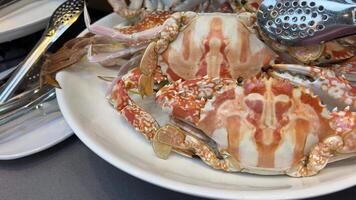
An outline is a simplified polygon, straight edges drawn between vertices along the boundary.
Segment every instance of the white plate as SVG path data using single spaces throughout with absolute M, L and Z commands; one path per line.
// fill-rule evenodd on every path
M 10 160 L 28 156 L 46 149 L 55 145 L 64 140 L 73 134 L 73 132 L 65 121 L 59 110 L 57 101 L 53 100 L 44 104 L 41 111 L 38 110 L 27 113 L 19 118 L 0 127 L 0 160 Z M 45 116 L 43 112 L 47 113 Z
M 317 176 L 306 178 L 292 178 L 285 176 L 261 176 L 242 173 L 226 173 L 212 169 L 197 159 L 190 159 L 177 155 L 173 155 L 167 160 L 162 160 L 156 157 L 149 142 L 132 128 L 126 122 L 109 104 L 104 97 L 108 85 L 97 78 L 97 75 L 106 75 L 115 76 L 115 70 L 101 67 L 101 66 L 82 61 L 82 62 L 58 74 L 57 78 L 63 89 L 57 91 L 57 98 L 62 112 L 66 120 L 77 135 L 87 146 L 104 159 L 115 166 L 137 177 L 160 186 L 185 193 L 206 197 L 232 199 L 291 199 L 316 196 L 333 192 L 356 185 L 356 159 L 351 159 L 331 164 Z M 118 23 L 116 15 L 112 14 L 97 22 L 103 25 L 112 26 Z
M 25 6 L 10 14 L 4 17 L 0 18 L 0 43 L 13 40 L 30 34 L 45 28 L 50 17 L 56 8 L 66 0 L 38 0 L 38 1 Z

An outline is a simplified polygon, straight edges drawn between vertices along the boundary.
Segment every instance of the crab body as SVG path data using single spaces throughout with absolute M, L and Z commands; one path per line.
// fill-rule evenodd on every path
M 264 43 L 258 39 L 252 27 L 254 20 L 254 16 L 247 13 L 237 15 L 235 14 L 211 13 L 202 13 L 193 18 L 180 32 L 175 40 L 171 42 L 166 50 L 158 56 L 158 65 L 161 66 L 163 72 L 167 74 L 172 80 L 176 80 L 180 79 L 187 80 L 205 76 L 216 77 L 231 77 L 236 78 L 241 77 L 245 78 L 254 76 L 259 72 L 261 67 L 270 64 L 276 56 Z
M 261 78 L 249 80 L 240 87 L 234 80 L 226 80 L 203 78 L 196 80 L 172 84 L 161 89 L 157 94 L 157 103 L 174 117 L 190 122 L 217 143 L 218 150 L 223 157 L 235 160 L 233 167 L 224 169 L 228 171 L 244 171 L 261 174 L 282 174 L 286 173 L 292 176 L 307 176 L 316 174 L 327 162 L 328 158 L 332 157 L 332 152 L 328 157 L 314 148 L 320 144 L 331 139 L 335 141 L 334 136 L 341 147 L 330 147 L 329 151 L 345 152 L 346 148 L 348 153 L 356 151 L 355 145 L 356 141 L 353 137 L 355 136 L 355 114 L 348 111 L 341 114 L 332 114 L 320 103 L 320 99 L 316 96 L 312 95 L 310 91 L 301 87 L 295 87 L 289 82 L 284 80 L 271 78 Z M 343 145 L 339 137 L 344 137 L 346 133 L 351 135 L 345 138 L 349 145 Z M 319 158 L 310 158 L 307 162 L 305 158 L 313 154 Z M 313 159 L 319 159 L 324 161 L 312 164 Z M 308 164 L 303 165 L 305 160 Z M 345 127 L 345 129 L 338 128 Z

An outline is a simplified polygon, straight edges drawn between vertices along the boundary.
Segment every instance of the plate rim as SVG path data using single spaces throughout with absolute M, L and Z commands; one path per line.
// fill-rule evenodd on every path
M 51 13 L 47 14 L 45 14 L 40 18 L 27 23 L 25 23 L 16 27 L 2 31 L 0 31 L 0 43 L 6 42 L 20 38 L 33 33 L 42 29 L 46 26 L 48 21 L 51 16 Z M 33 2 L 36 3 L 42 3 L 46 4 L 51 3 L 47 0 L 43 0 L 43 2 Z M 64 2 L 66 0 L 58 0 L 59 4 L 58 6 Z
M 139 179 L 169 190 L 206 198 L 233 199 L 239 198 L 240 199 L 285 199 L 308 198 L 330 194 L 356 185 L 356 181 L 354 176 L 349 176 L 341 181 L 328 183 L 325 189 L 325 183 L 319 184 L 313 187 L 298 189 L 284 189 L 264 191 L 257 191 L 253 190 L 249 191 L 237 191 L 209 188 L 181 182 L 169 179 L 146 171 L 115 156 L 100 145 L 95 144 L 95 141 L 86 136 L 85 132 L 81 127 L 80 123 L 71 115 L 71 111 L 65 103 L 65 96 L 61 89 L 56 89 L 57 100 L 63 116 L 78 138 L 90 149 L 99 156 L 112 165 L 121 170 Z M 111 13 L 98 20 L 93 24 L 99 24 L 116 17 L 116 13 Z M 87 32 L 86 28 L 79 36 L 80 36 Z

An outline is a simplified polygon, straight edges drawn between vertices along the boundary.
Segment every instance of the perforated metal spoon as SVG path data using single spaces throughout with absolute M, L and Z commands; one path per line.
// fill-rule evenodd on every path
M 23 62 L 19 65 L 17 69 L 3 86 L 0 91 L 0 103 L 4 103 L 13 95 L 15 91 L 23 80 L 25 79 L 27 74 L 31 71 L 33 71 L 36 65 L 34 65 L 43 54 L 48 48 L 52 44 L 70 27 L 78 18 L 83 10 L 84 6 L 84 0 L 68 0 L 57 8 L 53 14 L 50 20 L 46 30 L 40 41 L 39 41 L 35 47 Z
M 356 34 L 356 2 L 349 0 L 263 0 L 257 13 L 258 23 L 262 30 L 271 38 L 287 45 L 303 45 L 316 44 L 333 39 L 349 35 Z

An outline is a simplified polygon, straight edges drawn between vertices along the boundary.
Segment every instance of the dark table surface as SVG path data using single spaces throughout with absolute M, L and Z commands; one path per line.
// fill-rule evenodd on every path
M 0 161 L 0 200 L 18 200 L 29 199 L 40 200 L 44 199 L 59 200 L 74 200 L 78 199 L 93 200 L 123 199 L 201 199 L 161 188 L 136 178 L 114 167 L 96 155 L 81 142 L 75 135 L 65 141 L 45 151 L 20 159 L 9 161 Z M 12 42 L 0 44 L 0 71 L 4 69 L 9 63 L 13 64 L 19 61 L 21 57 L 30 49 L 32 44 L 27 42 L 40 37 L 42 33 L 36 33 L 32 35 Z M 356 199 L 356 186 L 349 189 L 321 197 L 313 198 L 313 200 L 325 199 L 328 200 L 335 199 L 352 200 Z M 63 41 L 75 36 L 84 28 L 82 23 L 77 23 L 72 31 L 63 37 Z M 95 20 L 107 14 L 106 13 L 91 10 L 91 15 Z M 5 58 L 9 58 L 9 62 L 4 62 Z M 62 44 L 58 44 L 54 49 L 59 47 Z
M 79 199 L 92 200 L 128 199 L 173 199 L 201 199 L 161 188 L 136 178 L 114 167 L 99 157 L 84 145 L 75 135 L 65 141 L 47 150 L 34 155 L 16 160 L 8 161 L 0 161 L 0 200 L 22 200 L 26 199 L 41 200 L 75 200 Z M 352 200 L 356 199 L 356 187 L 329 195 L 316 198 L 312 200 L 329 200 L 333 199 Z

